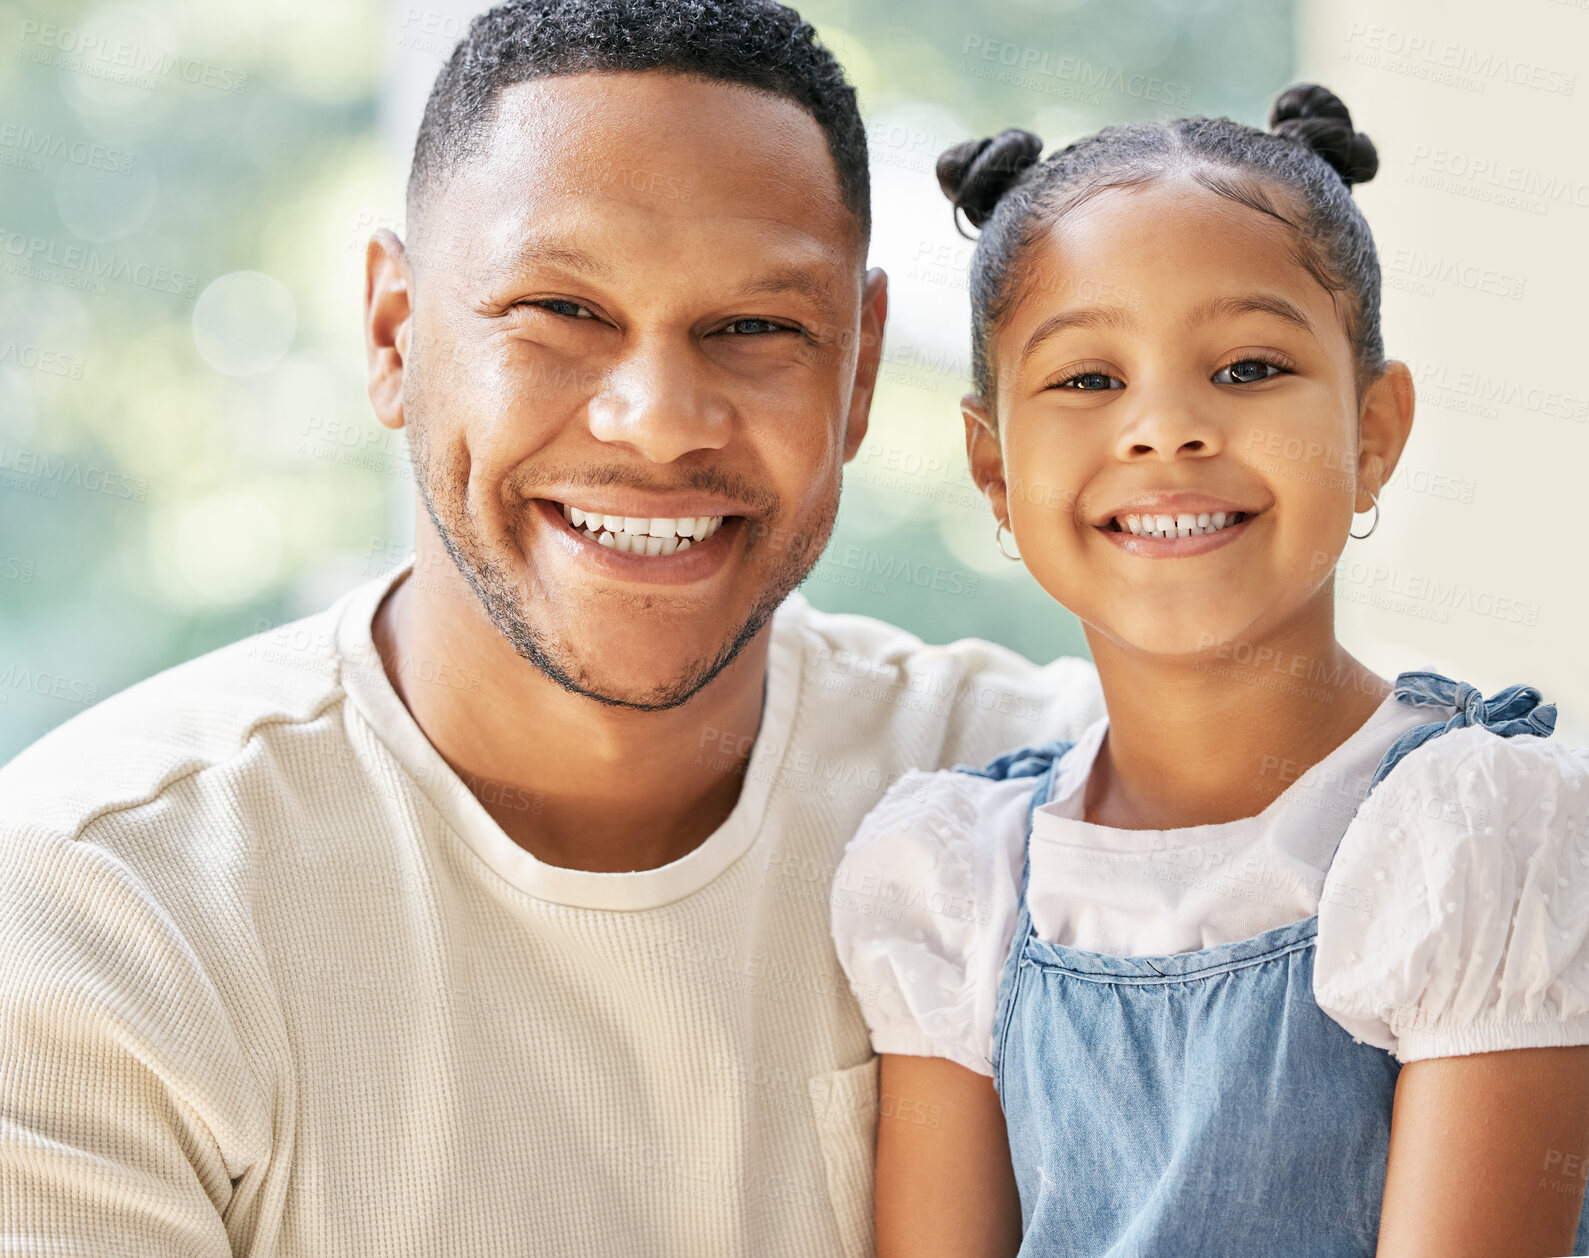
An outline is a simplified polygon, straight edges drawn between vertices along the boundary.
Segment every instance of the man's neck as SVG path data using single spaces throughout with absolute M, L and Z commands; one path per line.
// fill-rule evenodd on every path
M 651 869 L 681 858 L 704 841 L 733 812 L 760 723 L 771 626 L 764 628 L 712 682 L 681 706 L 663 711 L 642 711 L 603 704 L 565 689 L 517 654 L 495 626 L 446 555 L 428 555 L 421 549 L 414 571 L 392 590 L 377 609 L 371 629 L 385 672 L 421 731 L 509 837 L 542 862 L 601 873 Z

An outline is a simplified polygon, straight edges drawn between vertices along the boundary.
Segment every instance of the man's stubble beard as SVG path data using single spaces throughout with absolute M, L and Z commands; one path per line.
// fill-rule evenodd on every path
M 780 605 L 813 568 L 831 534 L 839 504 L 839 484 L 836 478 L 809 528 L 787 533 L 776 526 L 776 515 L 750 525 L 750 547 L 763 535 L 769 545 L 786 536 L 790 545 L 772 571 L 768 584 L 740 625 L 714 656 L 696 662 L 670 681 L 658 684 L 648 696 L 605 693 L 580 676 L 583 671 L 575 659 L 531 623 L 524 610 L 526 600 L 510 574 L 490 556 L 473 528 L 467 493 L 467 479 L 433 467 L 420 427 L 409 422 L 410 445 L 416 483 L 432 523 L 450 557 L 499 632 L 519 656 L 565 690 L 609 706 L 645 711 L 662 711 L 682 705 L 712 681 L 766 625 Z

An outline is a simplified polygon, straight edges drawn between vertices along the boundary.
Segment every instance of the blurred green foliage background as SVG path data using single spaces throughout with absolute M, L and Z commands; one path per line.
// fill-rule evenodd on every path
M 380 125 L 396 91 L 423 94 L 429 82 L 393 82 L 394 67 L 419 50 L 432 77 L 459 12 L 356 0 L 150 0 L 147 4 L 12 0 L 0 4 L 0 761 L 85 706 L 178 661 L 320 606 L 405 553 L 412 482 L 403 441 L 375 424 L 363 395 L 362 247 L 374 225 L 393 221 L 408 153 Z M 970 257 L 931 175 L 938 151 L 967 136 L 1023 125 L 1058 146 L 1110 122 L 1197 112 L 1259 121 L 1293 69 L 1291 4 L 1282 0 L 813 0 L 800 6 L 852 72 L 868 120 L 875 184 L 873 261 L 892 275 L 890 328 L 870 435 L 847 475 L 837 535 L 804 587 L 814 605 L 882 616 L 935 641 L 971 634 L 1004 642 L 1039 660 L 1086 649 L 1076 623 L 994 548 L 992 518 L 965 475 L 958 399 L 968 385 L 964 265 Z

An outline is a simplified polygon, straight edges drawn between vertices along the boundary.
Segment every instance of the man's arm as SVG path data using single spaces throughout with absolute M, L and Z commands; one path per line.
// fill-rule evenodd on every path
M 1413 1062 L 1404 1067 L 1398 1079 L 1378 1251 L 1380 1258 L 1545 1258 L 1570 1254 L 1585 1195 L 1586 1160 L 1589 1156 L 1589 1047 L 1523 1049 Z
M 881 1060 L 879 1125 L 876 1176 L 877 1258 L 1008 1258 L 1018 1250 L 1021 1236 L 1020 1207 L 1009 1156 L 1003 1112 L 990 1079 L 945 1059 L 884 1054 Z
M 194 953 L 139 880 L 119 859 L 85 841 L 0 832 L 0 1253 L 20 1256 L 230 1258 L 232 1251 L 222 1215 L 244 1165 L 228 1165 L 222 1142 L 231 1143 L 234 1163 L 246 1159 L 237 1150 L 269 1129 L 269 1118 L 239 1043 Z

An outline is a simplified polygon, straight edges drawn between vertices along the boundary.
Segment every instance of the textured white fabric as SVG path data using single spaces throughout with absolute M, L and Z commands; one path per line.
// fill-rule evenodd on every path
M 764 718 L 734 813 L 697 851 L 656 871 L 604 875 L 544 866 L 511 842 L 423 737 L 382 673 L 370 636 L 370 615 L 402 569 L 353 591 L 329 611 L 171 669 L 88 710 L 0 769 L 0 1253 L 105 1257 L 556 1255 L 868 1254 L 876 1075 L 862 1016 L 832 953 L 827 904 L 840 847 L 885 788 L 911 766 L 979 762 L 1010 745 L 1078 733 L 1101 709 L 1094 675 L 1078 660 L 1038 668 L 987 642 L 934 647 L 866 617 L 819 614 L 794 595 L 774 617 Z
M 953 772 L 911 772 L 891 787 L 848 845 L 833 883 L 832 920 L 838 956 L 854 988 L 872 994 L 862 1005 L 874 1052 L 945 1057 L 980 1073 L 991 1074 L 989 1060 L 998 981 L 1017 913 L 1025 817 L 1033 786 L 1032 778 L 995 781 Z
M 1027 903 L 1038 938 L 1088 951 L 1124 956 L 1165 955 L 1235 942 L 1319 913 L 1315 987 L 1321 1007 L 1356 1036 L 1397 1052 L 1404 1059 L 1589 1040 L 1589 752 L 1530 737 L 1507 740 L 1473 728 L 1438 738 L 1405 758 L 1359 810 L 1367 783 L 1390 744 L 1406 730 L 1451 714 L 1387 700 L 1359 730 L 1258 814 L 1231 823 L 1166 831 L 1125 831 L 1081 821 L 1087 779 L 1107 731 L 1106 719 L 1089 728 L 1060 764 L 1049 801 L 1034 814 Z M 875 1051 L 946 1058 L 991 1076 L 993 1013 L 1015 922 L 1031 778 L 1001 782 L 941 771 L 909 774 L 887 792 L 847 846 L 835 880 L 832 917 L 839 958 L 852 982 L 877 993 L 864 1009 Z
M 1506 1049 L 1589 1043 L 1589 751 L 1530 736 L 1502 739 L 1479 727 L 1443 735 L 1412 753 L 1381 783 L 1343 839 L 1320 905 L 1315 990 L 1320 1005 L 1358 1038 L 1394 1051 L 1401 1062 Z
M 1433 713 L 1387 698 L 1363 725 L 1319 763 L 1300 775 L 1275 756 L 1256 765 L 1255 785 L 1291 780 L 1290 785 L 1258 813 L 1232 822 L 1167 830 L 1125 830 L 1083 822 L 1086 782 L 1107 730 L 1107 720 L 1096 723 L 1062 762 L 1054 794 L 1033 816 L 1032 864 L 1035 893 L 1028 902 L 1039 938 L 1105 955 L 1158 955 L 1196 950 L 1245 939 L 1314 913 L 1335 850 L 1388 746 L 1402 733 L 1436 718 Z

